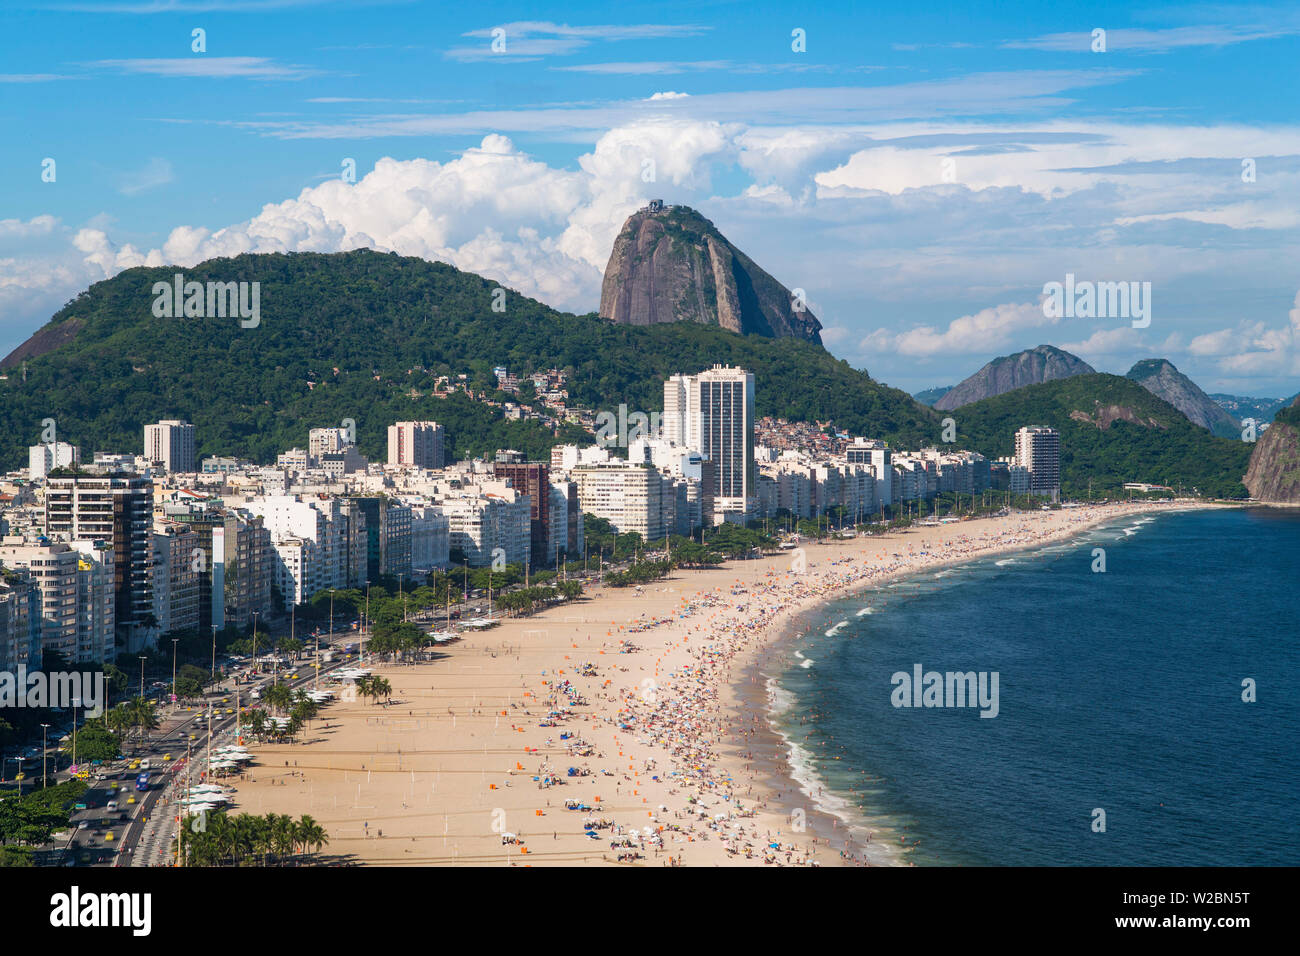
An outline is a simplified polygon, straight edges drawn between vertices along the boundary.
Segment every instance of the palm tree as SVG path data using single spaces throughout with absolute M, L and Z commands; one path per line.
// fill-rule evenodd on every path
M 372 690 L 375 679 L 371 676 L 363 676 L 354 681 L 357 695 L 361 697 L 366 697 L 373 696 Z
M 391 698 L 392 690 L 391 683 L 385 678 L 377 677 L 372 679 L 371 688 L 371 693 L 373 697 L 383 696 L 386 700 Z
M 123 736 L 133 725 L 130 705 L 124 701 L 105 713 L 104 718 L 106 726 L 112 731 Z
M 263 691 L 262 701 L 276 710 L 283 712 L 293 703 L 293 692 L 285 685 L 277 683 Z
M 305 852 L 309 847 L 314 848 L 314 852 L 318 852 L 329 840 L 323 828 L 310 815 L 302 815 L 296 826 L 296 839 Z
M 155 729 L 159 726 L 159 722 L 154 703 L 143 698 L 136 697 L 127 706 L 131 726 L 139 729 L 142 743 L 146 740 L 148 731 Z
M 271 835 L 271 841 L 274 852 L 281 858 L 292 854 L 294 845 L 294 837 L 295 831 L 293 819 L 287 815 L 281 815 L 269 814 Z

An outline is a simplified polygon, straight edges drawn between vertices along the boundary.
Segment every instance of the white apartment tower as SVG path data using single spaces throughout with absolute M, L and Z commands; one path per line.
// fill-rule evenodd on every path
M 411 466 L 428 469 L 438 469 L 443 467 L 445 462 L 444 445 L 444 428 L 436 422 L 428 421 L 396 422 L 388 428 L 388 465 L 393 466 Z
M 80 448 L 64 442 L 52 442 L 29 447 L 29 474 L 33 480 L 45 478 L 49 471 L 58 468 L 75 466 L 80 463 Z
M 664 409 L 662 419 L 662 437 L 679 446 L 698 450 L 699 436 L 699 391 L 696 377 L 678 374 L 666 379 L 664 387 Z
M 876 481 L 875 494 L 875 507 L 892 507 L 893 501 L 892 453 L 890 448 L 882 442 L 869 441 L 858 437 L 854 443 L 846 447 L 846 462 L 851 465 L 870 465 L 874 472 Z
M 1014 463 L 1027 469 L 1029 474 L 1029 492 L 1035 495 L 1050 495 L 1054 501 L 1059 498 L 1060 484 L 1060 432 L 1048 427 L 1021 427 L 1015 434 L 1015 456 Z
M 716 365 L 711 369 L 695 375 L 674 375 L 665 382 L 663 428 L 664 438 L 697 452 L 713 463 L 712 494 L 715 523 L 727 512 L 746 513 L 752 510 L 756 493 L 756 476 L 753 441 L 755 390 L 754 375 L 740 368 Z
M 309 429 L 308 449 L 309 463 L 315 465 L 327 454 L 342 454 L 348 446 L 353 445 L 348 429 L 333 427 Z
M 191 473 L 196 471 L 195 444 L 195 425 L 177 420 L 165 420 L 153 424 L 144 427 L 144 456 L 147 460 L 161 463 L 168 472 Z

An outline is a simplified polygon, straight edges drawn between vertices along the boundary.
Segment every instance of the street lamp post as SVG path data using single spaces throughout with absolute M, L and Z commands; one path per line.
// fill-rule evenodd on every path
M 216 639 L 218 627 L 216 623 L 211 625 L 212 631 L 212 654 L 211 679 L 215 682 L 215 665 Z
M 178 645 L 179 638 L 173 638 L 173 678 L 171 692 L 171 701 L 174 713 L 176 698 L 176 676 Z
M 46 788 L 47 784 L 47 732 L 50 725 L 44 723 L 40 725 L 43 731 L 42 738 L 42 789 Z
M 143 702 L 144 697 L 144 677 L 145 663 L 148 657 L 142 655 L 137 658 L 141 661 L 140 691 L 139 696 Z
M 73 698 L 71 702 L 73 709 L 73 719 L 74 717 L 72 740 L 72 765 L 75 769 L 76 763 L 76 744 L 77 722 L 77 708 L 81 703 L 80 698 Z

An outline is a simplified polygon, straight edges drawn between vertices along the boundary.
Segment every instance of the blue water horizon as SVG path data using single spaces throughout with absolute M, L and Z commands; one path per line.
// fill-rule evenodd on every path
M 1300 616 L 1295 612 L 1300 569 L 1300 512 L 1246 508 L 1127 516 L 1061 543 L 920 574 L 831 602 L 802 619 L 811 631 L 785 643 L 782 669 L 772 672 L 787 707 L 772 720 L 793 747 L 804 781 L 829 790 L 876 842 L 916 865 L 1294 865 L 1300 861 L 1300 760 L 1295 743 L 1300 724 Z M 998 673 L 998 716 L 982 719 L 979 707 L 894 707 L 892 675 L 920 664 L 927 671 Z M 1256 700 L 1246 703 L 1244 681 L 1254 681 Z

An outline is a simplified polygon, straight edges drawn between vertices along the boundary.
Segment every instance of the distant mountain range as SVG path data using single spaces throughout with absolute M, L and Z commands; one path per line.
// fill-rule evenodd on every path
M 949 411 L 1035 384 L 1095 373 L 1087 363 L 1070 353 L 1050 345 L 1041 346 L 995 359 L 956 386 L 932 388 L 913 394 L 918 401 L 941 411 Z M 1274 413 L 1292 403 L 1296 399 L 1244 399 L 1225 395 L 1209 396 L 1166 359 L 1145 359 L 1136 363 L 1125 376 L 1174 406 L 1192 422 L 1221 437 L 1239 439 L 1241 431 L 1240 418 L 1253 417 L 1260 422 L 1270 421 Z
M 924 390 L 913 394 L 914 398 L 923 404 L 931 406 L 951 390 L 953 386 L 940 386 Z
M 718 326 L 733 332 L 781 338 L 790 337 L 820 344 L 820 324 L 801 296 L 796 296 L 726 239 L 707 218 L 689 207 L 655 203 L 629 216 L 616 239 L 604 274 L 599 315 L 619 324 L 639 326 L 684 322 Z
M 1013 432 L 1022 425 L 1045 425 L 1060 431 L 1062 490 L 1067 496 L 1087 493 L 1091 481 L 1093 493 L 1121 494 L 1124 482 L 1149 482 L 1221 497 L 1246 497 L 1246 489 L 1242 484 L 1253 446 L 1240 440 L 1225 440 L 1196 425 L 1179 410 L 1129 378 L 1093 372 L 1032 385 L 963 406 L 955 416 L 958 447 L 969 447 L 991 458 L 1013 454 Z
M 1258 398 L 1237 396 L 1221 393 L 1210 393 L 1209 397 L 1234 417 L 1240 420 L 1251 418 L 1259 422 L 1271 422 L 1276 413 L 1291 405 L 1300 398 L 1300 394 L 1287 398 Z
M 1051 345 L 1041 345 L 1032 349 L 997 358 L 989 362 L 977 372 L 949 390 L 935 401 L 933 407 L 946 412 L 1026 386 L 1096 372 L 1093 368 L 1075 356 Z

